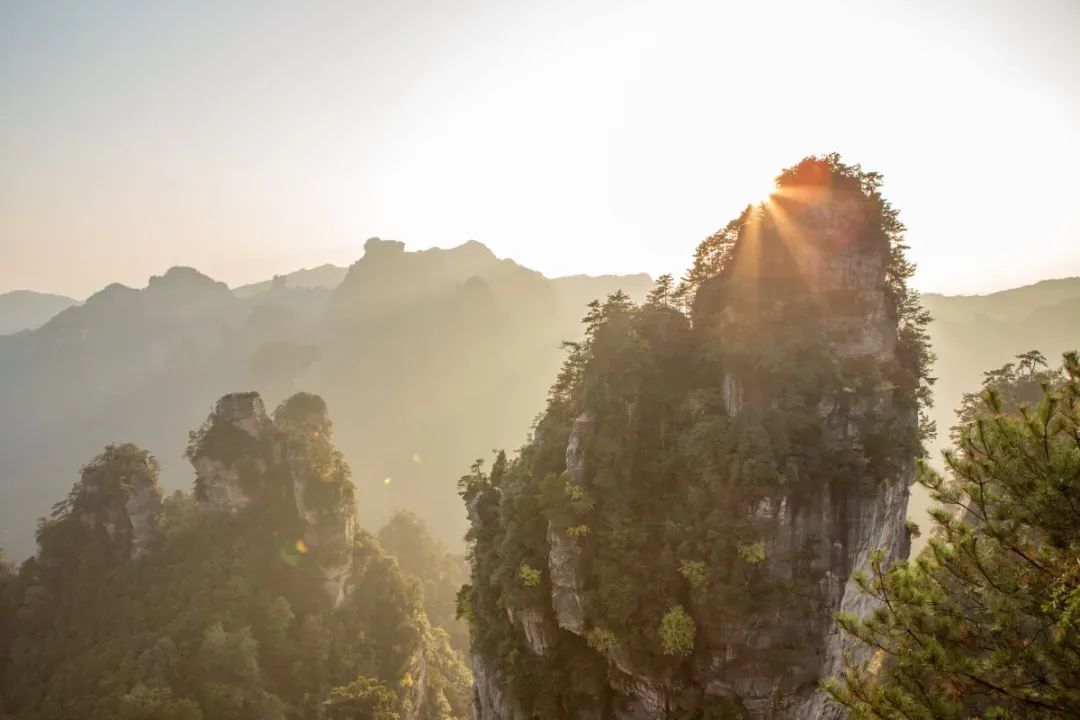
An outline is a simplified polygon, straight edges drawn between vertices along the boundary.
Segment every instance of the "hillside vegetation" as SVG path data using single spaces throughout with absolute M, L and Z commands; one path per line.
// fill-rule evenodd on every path
M 469 716 L 469 673 L 444 630 L 431 625 L 423 609 L 424 591 L 383 550 L 375 538 L 356 527 L 354 490 L 346 466 L 330 440 L 330 425 L 321 398 L 304 394 L 293 396 L 268 418 L 257 394 L 226 395 L 204 425 L 191 433 L 189 456 L 198 473 L 194 491 L 161 496 L 156 459 L 133 444 L 110 445 L 82 469 L 81 478 L 37 528 L 38 552 L 15 572 L 5 566 L 0 577 L 0 715 L 18 720 L 137 720 L 252 720 L 297 719 L 450 720 Z

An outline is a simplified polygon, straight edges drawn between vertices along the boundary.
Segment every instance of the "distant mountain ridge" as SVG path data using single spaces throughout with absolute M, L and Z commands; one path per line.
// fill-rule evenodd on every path
M 293 288 L 319 288 L 331 290 L 338 286 L 347 274 L 348 268 L 327 263 L 310 269 L 304 268 L 264 281 L 239 286 L 233 289 L 234 294 L 243 299 L 249 298 L 261 293 L 272 290 L 275 282 L 281 283 L 284 287 Z
M 921 296 L 924 306 L 940 321 L 959 321 L 972 320 L 981 315 L 1000 320 L 1021 320 L 1037 308 L 1053 306 L 1080 297 L 1080 276 L 1043 280 L 1032 284 L 986 294 L 949 296 L 937 293 L 926 293 Z
M 18 290 L 0 294 L 0 336 L 39 327 L 67 308 L 79 303 L 76 299 L 61 295 L 44 293 L 27 290 Z
M 480 243 L 414 252 L 393 241 L 371 239 L 364 254 L 331 290 L 315 281 L 332 282 L 334 273 L 324 268 L 238 292 L 191 268 L 172 268 L 140 289 L 112 284 L 34 330 L 0 338 L 0 451 L 0 545 L 17 559 L 30 550 L 35 518 L 45 515 L 80 464 L 110 442 L 134 441 L 160 458 L 165 489 L 188 487 L 192 477 L 181 458 L 183 437 L 202 422 L 213 399 L 238 388 L 256 390 L 273 403 L 301 389 L 323 393 L 334 412 L 340 445 L 354 468 L 354 478 L 366 498 L 359 509 L 362 522 L 372 528 L 404 506 L 429 519 L 435 535 L 456 545 L 464 530 L 465 518 L 443 511 L 456 505 L 454 479 L 491 436 L 513 448 L 563 357 L 560 341 L 580 337 L 585 303 L 619 288 L 640 299 L 652 283 L 648 276 L 553 279 L 495 255 Z M 462 405 L 499 398 L 501 410 L 465 422 L 459 415 Z
M 449 506 L 456 510 L 452 479 L 495 438 L 512 450 L 563 358 L 560 341 L 579 338 L 586 303 L 620 289 L 639 300 L 653 283 L 648 275 L 549 278 L 495 255 L 481 243 L 411 252 L 395 241 L 371 240 L 362 258 L 348 268 L 326 265 L 233 289 L 191 268 L 172 268 L 140 290 L 113 283 L 82 302 L 55 296 L 52 316 L 32 331 L 0 336 L 0 433 L 0 542 L 15 558 L 31 547 L 33 524 L 82 462 L 110 441 L 136 441 L 161 457 L 166 487 L 186 487 L 190 479 L 175 441 L 202 420 L 212 399 L 241 386 L 260 391 L 273 402 L 303 388 L 326 396 L 339 426 L 339 442 L 356 471 L 358 485 L 379 485 L 368 493 L 360 517 L 369 527 L 403 507 L 421 513 L 441 540 L 456 544 L 464 528 L 464 518 L 435 518 Z M 962 393 L 976 389 L 983 374 L 1029 349 L 1040 348 L 1053 362 L 1062 351 L 1080 346 L 1080 278 L 1063 278 L 981 296 L 923 295 L 924 303 L 936 319 L 930 327 L 938 379 L 932 416 L 940 431 L 931 456 L 937 458 Z M 35 302 L 45 294 L 20 292 L 0 295 L 0 320 L 6 303 L 28 295 Z M 483 406 L 485 412 L 463 421 L 456 409 Z M 911 514 L 918 517 L 926 500 L 917 498 Z
M 0 294 L 0 335 L 13 333 L 28 329 L 36 329 L 69 307 L 80 304 L 77 300 L 60 295 L 54 295 L 27 290 L 18 290 Z M 312 268 L 304 268 L 269 279 L 232 288 L 233 295 L 244 300 L 278 289 L 296 289 L 333 290 L 346 278 L 349 268 L 326 263 Z M 613 292 L 629 277 L 633 283 L 650 283 L 651 279 L 645 272 L 630 276 L 614 275 L 593 276 L 582 274 L 549 278 L 560 286 L 567 297 L 591 298 L 590 294 L 598 287 L 608 288 L 603 295 Z M 21 305 L 33 305 L 32 310 L 28 312 L 22 309 Z

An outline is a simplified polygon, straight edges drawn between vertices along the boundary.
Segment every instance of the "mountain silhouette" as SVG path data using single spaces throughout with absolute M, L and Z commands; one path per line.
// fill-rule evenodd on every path
M 547 392 L 547 379 L 562 361 L 561 340 L 580 337 L 585 303 L 620 288 L 640 299 L 652 282 L 647 275 L 551 279 L 496 255 L 476 241 L 454 248 L 407 252 L 401 243 L 371 239 L 364 254 L 332 289 L 313 282 L 311 270 L 237 291 L 191 268 L 172 268 L 140 289 L 114 284 L 60 313 L 39 329 L 0 338 L 0 402 L 5 409 L 0 422 L 0 544 L 16 559 L 30 552 L 35 518 L 45 515 L 83 461 L 109 442 L 136 442 L 160 458 L 164 489 L 189 488 L 192 474 L 181 457 L 186 433 L 200 426 L 216 397 L 239 388 L 256 390 L 274 404 L 300 389 L 323 394 L 334 414 L 339 445 L 351 465 L 361 498 L 360 519 L 375 528 L 399 508 L 411 508 L 430 521 L 433 533 L 456 547 L 466 527 L 453 487 L 458 474 L 493 439 L 512 448 L 524 441 L 520 433 Z M 328 285 L 333 272 L 319 270 Z
M 36 292 L 27 290 L 17 290 L 0 294 L 0 335 L 12 334 L 23 330 L 36 329 L 67 308 L 77 304 L 77 300 L 66 296 Z

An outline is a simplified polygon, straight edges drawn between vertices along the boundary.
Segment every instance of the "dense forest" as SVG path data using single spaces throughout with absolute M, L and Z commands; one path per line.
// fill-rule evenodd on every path
M 0 716 L 22 719 L 107 718 L 158 720 L 311 718 L 448 719 L 469 716 L 470 674 L 450 633 L 460 634 L 446 605 L 458 579 L 450 573 L 460 568 L 413 517 L 396 518 L 381 534 L 402 553 L 403 565 L 389 556 L 375 537 L 358 529 L 350 470 L 334 446 L 325 405 L 320 397 L 298 393 L 268 417 L 257 394 L 225 396 L 203 426 L 191 433 L 187 454 L 197 470 L 194 491 L 161 495 L 157 460 L 133 444 L 111 445 L 83 467 L 79 481 L 37 528 L 38 553 L 16 569 L 0 569 Z M 429 621 L 424 598 L 433 613 L 450 631 Z

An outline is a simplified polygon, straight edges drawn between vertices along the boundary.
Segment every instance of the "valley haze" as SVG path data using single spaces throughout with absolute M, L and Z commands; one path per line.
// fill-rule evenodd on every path
M 187 0 L 181 3 L 53 0 L 0 6 L 0 720 L 1072 720 L 1080 717 L 1080 65 L 1080 1 L 636 0 Z

